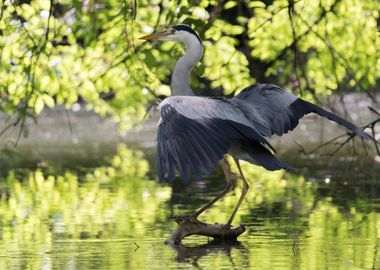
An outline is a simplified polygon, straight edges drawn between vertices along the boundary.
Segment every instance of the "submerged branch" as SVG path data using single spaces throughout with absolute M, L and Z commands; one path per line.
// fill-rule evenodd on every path
M 176 217 L 175 220 L 178 225 L 176 229 L 172 233 L 165 243 L 169 245 L 179 245 L 184 238 L 191 235 L 200 235 L 214 238 L 215 239 L 236 240 L 238 236 L 245 232 L 245 226 L 241 225 L 237 227 L 227 227 L 223 224 L 217 224 L 219 223 L 212 224 L 208 224 L 191 217 L 186 217 L 182 216 L 180 217 Z

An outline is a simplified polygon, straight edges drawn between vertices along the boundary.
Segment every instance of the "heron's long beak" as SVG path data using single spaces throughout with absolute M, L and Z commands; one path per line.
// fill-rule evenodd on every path
M 164 30 L 166 31 L 156 32 L 155 32 L 151 34 L 144 36 L 143 36 L 138 39 L 147 40 L 156 40 L 163 36 L 165 36 L 170 35 L 170 34 L 169 30 Z

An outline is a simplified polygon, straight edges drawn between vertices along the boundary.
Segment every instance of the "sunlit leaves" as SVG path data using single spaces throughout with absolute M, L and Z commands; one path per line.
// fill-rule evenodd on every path
M 93 110 L 103 116 L 110 114 L 115 116 L 115 120 L 121 120 L 124 113 L 130 116 L 128 121 L 129 125 L 143 115 L 143 106 L 151 96 L 141 94 L 141 84 L 136 84 L 136 81 L 142 82 L 141 77 L 133 75 L 136 66 L 137 58 L 125 65 L 119 60 L 132 52 L 131 38 L 127 35 L 131 33 L 130 25 L 126 25 L 129 21 L 128 7 L 123 3 L 116 1 L 108 1 L 96 6 L 84 6 L 80 5 L 80 9 L 76 9 L 67 2 L 61 6 L 55 6 L 55 12 L 66 10 L 67 14 L 61 18 L 57 13 L 49 14 L 50 1 L 41 0 L 18 6 L 6 1 L 0 30 L 6 35 L 0 36 L 2 66 L 0 68 L 0 82 L 8 103 L 12 103 L 16 106 L 21 102 L 25 103 L 36 112 L 40 113 L 45 106 L 51 107 L 55 105 L 64 103 L 68 109 L 80 96 L 85 99 L 88 104 L 87 108 Z M 102 94 L 112 92 L 115 96 L 114 105 L 119 97 L 128 101 L 130 108 L 126 112 L 101 98 Z
M 159 95 L 168 94 L 167 87 L 170 83 L 170 75 L 176 61 L 183 52 L 182 46 L 171 43 L 149 43 L 138 40 L 138 36 L 179 23 L 187 23 L 196 29 L 204 43 L 205 49 L 203 58 L 191 76 L 191 83 L 197 94 L 211 88 L 227 94 L 237 91 L 256 81 L 255 75 L 258 70 L 267 78 L 293 90 L 301 87 L 306 98 L 326 97 L 336 90 L 358 90 L 366 91 L 374 89 L 380 73 L 380 60 L 379 54 L 380 40 L 377 30 L 378 11 L 376 1 L 346 0 L 295 1 L 291 10 L 288 5 L 293 1 L 279 0 L 267 2 L 257 1 L 229 1 L 223 2 L 207 0 L 198 1 L 138 0 L 137 18 L 133 21 L 134 11 L 133 1 L 62 1 L 56 2 L 50 15 L 50 1 L 42 0 L 19 3 L 10 0 L 2 2 L 0 26 L 0 78 L 1 110 L 13 115 L 25 103 L 28 111 L 40 112 L 46 107 L 62 104 L 67 108 L 82 98 L 87 104 L 86 108 L 104 116 L 112 116 L 124 128 L 130 127 L 145 114 L 144 105 Z M 264 71 L 262 66 L 255 63 L 264 63 Z
M 255 57 L 265 60 L 271 60 L 275 58 L 281 50 L 292 42 L 291 33 L 291 28 L 289 24 L 289 19 L 287 11 L 287 7 L 288 5 L 286 1 L 275 1 L 274 4 L 265 9 L 263 6 L 254 6 L 253 11 L 255 15 L 249 22 L 248 27 L 250 40 L 250 44 L 253 48 L 252 53 Z
M 328 96 L 332 90 L 367 90 L 374 87 L 376 79 L 380 76 L 380 71 L 376 64 L 378 57 L 378 49 L 380 42 L 376 27 L 376 18 L 380 17 L 374 6 L 374 1 L 361 1 L 351 0 L 349 1 L 296 1 L 290 19 L 287 1 L 275 1 L 272 5 L 265 7 L 259 4 L 253 6 L 254 15 L 249 23 L 252 51 L 252 55 L 265 61 L 278 61 L 287 60 L 281 64 L 292 67 L 293 69 L 283 68 L 283 73 L 275 72 L 271 74 L 281 77 L 294 75 L 294 50 L 291 46 L 295 46 L 298 53 L 298 73 L 304 75 L 300 83 L 303 88 L 314 89 L 316 96 Z M 288 53 L 282 53 L 287 46 Z M 292 28 L 296 37 L 293 37 Z M 295 44 L 293 38 L 297 39 Z
M 204 75 L 208 78 L 212 80 L 212 87 L 216 88 L 221 87 L 224 89 L 226 94 L 227 94 L 240 89 L 242 85 L 248 85 L 255 81 L 250 77 L 248 68 L 247 67 L 248 62 L 241 52 L 235 50 L 234 43 L 236 42 L 233 38 L 227 37 L 221 37 L 218 42 L 215 43 L 205 42 L 206 49 L 204 59 L 213 59 L 213 61 L 204 61 L 205 69 Z
M 254 82 L 254 78 L 249 75 L 248 62 L 243 53 L 235 49 L 238 43 L 238 41 L 233 36 L 241 34 L 244 30 L 241 26 L 228 24 L 220 20 L 216 20 L 213 27 L 209 28 L 205 33 L 205 38 L 209 40 L 204 42 L 205 48 L 203 63 L 205 67 L 204 75 L 212 81 L 211 87 L 224 89 L 225 93 L 228 94 Z

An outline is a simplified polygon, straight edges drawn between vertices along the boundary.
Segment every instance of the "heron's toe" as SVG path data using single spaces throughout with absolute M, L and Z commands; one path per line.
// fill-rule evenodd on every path
M 233 226 L 229 223 L 224 224 L 222 225 L 224 230 L 226 231 L 231 229 L 232 227 Z

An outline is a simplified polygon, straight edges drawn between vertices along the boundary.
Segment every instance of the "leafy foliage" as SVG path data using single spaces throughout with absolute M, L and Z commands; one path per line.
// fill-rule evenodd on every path
M 192 76 L 192 84 L 198 93 L 211 94 L 216 89 L 215 93 L 229 95 L 256 81 L 276 82 L 311 99 L 323 98 L 335 92 L 358 90 L 369 92 L 374 91 L 379 80 L 380 68 L 379 55 L 380 39 L 377 31 L 379 16 L 376 0 L 320 0 L 316 1 L 298 0 L 252 1 L 180 0 L 176 1 L 162 0 L 118 1 L 114 0 L 94 1 L 78 1 L 56 0 L 15 1 L 5 0 L 0 7 L 0 110 L 12 116 L 11 125 L 24 121 L 25 117 L 38 115 L 44 108 L 64 104 L 68 109 L 76 102 L 86 100 L 87 108 L 103 116 L 110 115 L 125 129 L 145 113 L 144 105 L 161 95 L 168 95 L 171 69 L 182 51 L 181 46 L 168 43 L 150 45 L 137 39 L 141 35 L 166 26 L 181 23 L 191 24 L 199 33 L 205 44 L 204 58 Z

